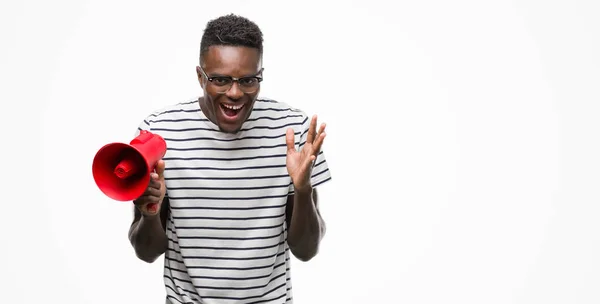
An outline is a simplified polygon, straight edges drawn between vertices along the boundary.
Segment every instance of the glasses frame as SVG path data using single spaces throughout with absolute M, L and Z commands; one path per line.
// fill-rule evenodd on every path
M 213 83 L 213 80 L 217 78 L 223 78 L 231 80 L 231 83 L 227 86 L 225 90 L 221 91 L 217 90 L 217 93 L 221 94 L 225 94 L 232 88 L 234 83 L 237 82 L 238 84 L 238 88 L 243 92 L 247 94 L 251 94 L 257 92 L 260 84 L 263 80 L 263 76 L 260 76 L 264 70 L 262 67 L 258 72 L 251 76 L 245 76 L 240 78 L 229 76 L 208 76 L 208 75 L 201 66 L 198 67 L 202 74 L 209 82 Z M 243 88 L 248 88 L 240 85 L 240 81 L 249 78 L 258 80 L 258 85 L 254 91 L 247 91 Z M 216 88 L 220 86 L 215 85 Z

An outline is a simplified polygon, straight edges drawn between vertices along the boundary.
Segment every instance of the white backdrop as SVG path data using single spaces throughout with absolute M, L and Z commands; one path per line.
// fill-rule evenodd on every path
M 321 189 L 322 212 L 329 227 L 319 255 L 307 264 L 295 261 L 292 267 L 295 303 L 453 303 L 462 304 L 599 303 L 600 265 L 600 118 L 600 29 L 598 1 L 345 1 L 289 2 L 259 1 L 5 1 L 0 5 L 2 138 L 2 199 L 0 245 L 0 303 L 165 303 L 161 260 L 149 265 L 137 259 L 126 237 L 133 213 L 130 204 L 112 201 L 102 195 L 93 182 L 90 163 L 98 148 L 109 142 L 129 142 L 136 126 L 150 111 L 200 94 L 195 74 L 200 38 L 207 20 L 233 11 L 257 22 L 265 34 L 265 80 L 261 95 L 293 104 L 329 123 L 325 147 L 334 180 Z

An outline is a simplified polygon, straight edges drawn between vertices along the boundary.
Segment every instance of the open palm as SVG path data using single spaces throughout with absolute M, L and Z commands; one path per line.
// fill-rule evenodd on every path
M 287 149 L 286 164 L 288 172 L 291 178 L 296 191 L 301 191 L 310 187 L 310 179 L 314 163 L 319 153 L 325 137 L 325 123 L 321 124 L 318 133 L 316 132 L 317 116 L 313 116 L 309 126 L 306 142 L 299 152 L 295 149 L 294 132 L 291 128 L 287 130 L 286 137 Z

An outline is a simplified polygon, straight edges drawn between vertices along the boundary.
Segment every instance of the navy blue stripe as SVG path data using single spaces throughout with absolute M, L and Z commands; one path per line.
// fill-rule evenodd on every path
M 286 184 L 275 185 L 265 186 L 251 186 L 243 187 L 245 186 L 229 187 L 203 187 L 199 186 L 189 187 L 169 187 L 168 191 L 181 190 L 225 190 L 229 191 L 244 190 L 254 190 L 269 189 L 273 189 L 289 187 L 292 183 L 291 181 L 290 183 Z
M 314 178 L 329 171 L 329 168 L 326 168 L 326 169 L 317 173 L 313 173 L 311 176 L 311 178 Z
M 262 300 L 246 303 L 247 304 L 257 304 L 271 302 L 282 298 L 286 296 L 287 294 L 285 293 L 281 295 L 274 298 L 273 298 Z
M 243 210 L 251 210 L 268 209 L 272 209 L 285 207 L 287 203 L 284 204 L 271 206 L 273 205 L 262 206 L 246 207 L 218 207 L 196 206 L 188 206 L 184 207 L 178 206 L 170 206 L 171 209 L 176 210 L 231 210 L 229 211 L 234 210 L 238 211 Z
M 324 159 L 322 159 L 321 162 L 317 163 L 312 167 L 315 168 L 321 165 L 326 163 L 326 160 Z
M 198 287 L 194 286 L 192 281 L 179 278 L 175 277 L 170 277 L 166 275 L 163 276 L 163 277 L 172 281 L 175 286 L 177 286 L 177 283 L 173 280 L 175 280 L 186 283 L 190 284 L 195 287 L 197 288 Z
M 195 301 L 198 301 L 197 294 L 196 292 L 188 290 L 181 288 L 182 290 L 192 294 L 192 296 L 187 296 L 190 298 Z M 172 287 L 168 285 L 165 284 L 165 287 L 169 289 L 175 293 L 177 295 L 181 297 L 185 296 L 181 294 Z M 167 298 L 172 298 L 179 302 L 180 303 L 189 304 L 193 304 L 195 303 L 189 302 L 182 302 L 179 300 L 170 295 L 167 295 Z M 179 287 L 174 283 L 173 281 L 173 285 L 177 287 Z
M 270 155 L 262 155 L 256 156 L 238 157 L 225 158 L 211 157 L 166 157 L 162 159 L 166 161 L 169 160 L 199 160 L 222 161 L 233 161 L 248 160 L 263 159 L 272 158 L 285 157 L 288 155 L 284 154 L 274 154 Z
M 254 108 L 253 111 L 279 111 L 277 112 L 287 111 L 298 112 L 298 111 L 288 108 Z
M 167 258 L 167 260 L 173 261 L 178 263 L 173 265 L 175 267 L 169 267 L 170 263 L 165 264 L 165 268 L 166 268 L 172 271 L 175 271 L 187 274 L 187 269 L 200 269 L 223 270 L 255 270 L 269 268 L 273 269 L 277 269 L 285 265 L 289 258 L 284 261 L 276 265 L 276 261 L 268 265 L 257 267 L 248 268 L 238 267 L 223 267 L 201 266 L 186 266 L 183 262 Z M 182 270 L 179 266 L 180 264 L 183 269 Z
M 201 276 L 189 276 L 190 278 L 197 279 L 204 279 L 225 280 L 252 280 L 266 278 L 270 277 L 273 274 L 268 274 L 266 275 L 250 277 L 234 277 L 236 278 L 228 277 L 223 277 Z M 165 268 L 171 271 L 173 271 L 187 274 L 186 270 L 165 266 Z M 273 269 L 281 268 L 280 267 L 285 264 L 280 264 Z
M 264 230 L 277 228 L 281 228 L 282 226 L 281 224 L 277 224 L 275 225 L 267 226 L 245 227 L 225 227 L 203 226 L 183 226 L 173 225 L 177 231 L 178 230 L 190 229 L 193 230 L 239 230 L 243 231 L 252 230 Z
M 303 131 L 301 136 L 303 136 L 307 134 L 309 130 L 308 128 L 304 130 Z M 304 141 L 306 141 L 306 138 L 304 138 Z M 306 120 L 305 121 L 306 123 Z
M 317 186 L 322 184 L 332 179 L 333 178 L 329 177 L 321 181 L 314 184 L 313 187 L 317 187 Z
M 195 246 L 183 246 L 175 241 L 180 249 L 195 249 L 216 250 L 229 250 L 233 251 L 246 250 L 257 250 L 270 249 L 278 247 L 284 244 L 286 242 L 281 242 L 277 244 L 265 246 L 253 247 L 217 247 Z M 168 238 L 171 240 L 173 239 Z
M 253 130 L 258 129 L 266 129 L 273 130 L 280 129 L 297 125 L 301 125 L 303 124 L 297 122 L 293 122 L 291 123 L 290 123 L 278 126 L 255 126 L 250 128 L 242 129 L 239 131 L 241 132 Z M 197 127 L 195 128 L 174 129 L 172 128 L 152 128 L 152 130 L 159 131 L 184 132 L 182 131 L 195 131 L 202 130 L 216 132 L 222 132 L 222 131 L 210 128 L 201 128 Z
M 169 199 L 177 199 L 184 200 L 182 199 L 193 200 L 256 200 L 274 198 L 280 198 L 287 197 L 287 193 L 283 195 L 268 195 L 264 196 L 246 197 L 219 197 L 197 196 L 175 196 L 169 195 Z
M 241 297 L 227 297 L 207 296 L 201 297 L 204 299 L 212 299 L 233 300 L 242 300 L 259 299 L 280 289 L 286 286 L 286 282 L 282 283 L 282 284 L 275 287 L 259 296 Z M 267 300 L 269 301 L 273 301 L 278 299 L 287 295 L 286 293 L 282 294 L 282 295 L 272 299 Z M 262 278 L 270 276 L 269 275 L 261 277 L 257 277 L 257 279 Z M 264 302 L 266 301 L 261 301 L 257 302 L 252 302 L 255 303 L 259 303 Z
M 170 295 L 167 295 L 167 298 L 170 299 L 177 301 L 178 303 L 185 304 L 193 304 L 195 303 L 189 302 L 183 302 L 176 298 Z
M 266 169 L 279 168 L 286 167 L 286 164 L 278 164 L 280 165 L 276 165 L 254 166 L 241 167 L 231 168 L 209 167 L 168 167 L 164 169 L 167 171 L 191 170 L 205 170 L 228 171 L 249 170 L 262 169 Z
M 263 256 L 247 257 L 234 257 L 212 256 L 192 256 L 184 255 L 179 251 L 176 250 L 172 248 L 167 248 L 167 250 L 178 254 L 184 259 L 195 259 L 218 260 L 254 260 L 267 259 L 274 258 L 278 256 L 283 254 L 289 250 L 290 249 L 286 248 L 285 252 Z
M 223 139 L 211 137 L 204 137 L 182 138 L 177 138 L 163 137 L 165 141 L 170 142 L 168 141 L 177 142 L 184 142 L 201 140 L 227 142 L 240 141 L 252 139 L 272 139 L 285 138 L 286 134 L 282 133 L 277 135 L 270 136 L 264 135 L 266 136 L 250 136 L 237 138 L 227 139 Z M 299 135 L 301 132 L 295 132 L 294 135 Z
M 193 295 L 194 296 L 198 296 L 197 291 L 193 290 L 190 290 L 183 288 L 177 284 L 171 279 L 172 280 L 170 280 L 173 285 L 181 290 Z M 166 284 L 164 285 L 172 290 L 173 290 L 173 287 L 169 286 Z M 176 294 L 181 296 L 182 295 L 177 292 L 175 292 Z M 191 286 L 191 283 L 190 284 Z M 193 285 L 192 286 L 193 288 Z
M 168 146 L 167 151 L 231 151 L 250 150 L 265 149 L 285 147 L 288 145 L 285 143 L 281 143 L 283 144 L 271 145 L 258 146 L 238 147 L 227 148 L 211 147 L 204 147 L 182 148 L 177 148 L 169 147 Z
M 171 119 L 163 118 L 165 119 L 154 120 L 150 121 L 153 123 L 170 122 L 184 122 L 189 121 L 206 122 L 210 121 L 209 119 L 205 118 L 193 117 L 195 118 L 187 118 Z M 289 118 L 293 118 L 302 117 L 302 115 L 298 114 L 294 114 L 296 115 L 289 115 L 277 117 L 263 116 L 252 118 L 247 118 L 246 122 L 262 120 L 268 120 L 275 121 Z M 161 113 L 161 114 L 173 112 L 182 112 L 179 110 L 172 110 L 174 111 L 169 111 Z
M 237 281 L 251 280 L 262 279 L 267 278 L 271 276 L 271 274 L 267 274 L 265 275 L 249 277 L 226 277 L 206 276 L 189 276 L 190 278 L 195 279 L 201 279 L 220 280 L 239 280 Z M 257 297 L 251 297 L 254 298 L 259 298 Z M 205 298 L 207 297 L 202 297 Z
M 270 136 L 269 135 L 257 136 L 251 136 L 236 138 L 224 139 L 220 138 L 208 137 L 198 137 L 182 138 L 178 138 L 162 137 L 168 142 L 178 142 L 201 141 L 210 141 L 227 142 L 231 142 L 248 140 L 263 139 L 278 139 L 287 137 L 285 133 Z M 294 135 L 296 136 L 300 134 L 300 132 L 295 132 Z M 298 142 L 295 143 L 298 144 Z
M 289 177 L 288 173 L 283 175 L 259 176 L 236 177 L 169 177 L 165 177 L 165 180 L 250 180 L 261 179 L 278 178 L 282 178 Z
M 158 118 L 160 116 L 165 114 L 176 113 L 191 113 L 200 112 L 200 108 L 196 109 L 188 109 L 190 110 L 183 109 L 179 109 L 169 110 L 163 111 L 159 113 L 152 114 L 148 117 L 154 117 Z M 158 122 L 155 120 L 151 120 L 151 122 Z
M 285 264 L 290 259 L 286 257 L 285 261 L 275 265 L 275 262 L 271 263 L 267 265 L 250 267 L 227 267 L 205 266 L 197 266 L 185 265 L 184 262 L 173 258 L 165 257 L 165 259 L 171 261 L 171 262 L 175 262 L 180 264 L 187 269 L 199 269 L 222 270 L 254 270 L 274 268 L 280 267 L 280 266 Z
M 195 216 L 172 216 L 173 219 L 190 220 L 232 220 L 234 221 L 239 220 L 244 221 L 249 220 L 266 219 L 279 218 L 285 216 L 285 212 L 283 214 L 267 216 L 251 217 L 217 217 Z
M 208 122 L 209 120 L 210 119 L 200 118 L 181 118 L 179 119 L 167 119 L 153 120 L 150 122 L 154 123 L 173 122 L 185 122 L 189 121 L 204 122 Z
M 200 101 L 197 99 L 194 100 L 191 100 L 186 102 L 182 102 L 177 105 L 186 105 L 198 102 Z
M 289 118 L 298 118 L 303 116 L 299 114 L 292 114 L 294 115 L 289 115 L 277 117 L 263 116 L 254 118 L 250 118 L 246 120 L 249 121 L 256 121 L 265 119 L 268 120 L 275 121 L 284 119 Z
M 224 290 L 242 290 L 261 289 L 266 287 L 273 281 L 282 277 L 286 275 L 286 272 L 283 273 L 276 276 L 275 276 L 270 280 L 266 284 L 257 286 L 239 287 L 229 287 L 207 286 L 203 286 L 193 285 L 193 282 L 181 278 L 164 276 L 166 278 L 171 280 L 175 284 L 174 280 L 178 280 L 178 281 L 187 283 L 192 284 L 195 288 L 200 289 Z M 288 281 L 290 280 L 286 280 L 286 282 Z
M 202 240 L 200 239 L 211 240 L 228 240 L 235 241 L 240 240 L 238 241 L 251 240 L 263 240 L 275 238 L 281 236 L 282 232 L 278 232 L 274 234 L 266 236 L 250 237 L 219 237 L 213 236 L 215 237 L 207 236 L 183 236 L 177 235 L 177 233 L 170 228 L 167 228 L 168 231 L 173 234 L 176 235 L 178 239 L 195 239 Z

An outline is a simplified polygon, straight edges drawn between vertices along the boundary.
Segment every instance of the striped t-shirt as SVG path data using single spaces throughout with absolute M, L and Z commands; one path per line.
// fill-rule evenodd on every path
M 138 132 L 143 129 L 162 136 L 167 142 L 164 174 L 170 206 L 167 224 L 168 247 L 164 260 L 164 280 L 168 302 L 202 304 L 223 303 L 293 303 L 290 270 L 291 253 L 287 244 L 286 203 L 288 195 L 293 194 L 293 185 L 286 168 L 286 129 L 290 127 L 295 130 L 296 149 L 301 148 L 306 140 L 310 119 L 304 112 L 281 102 L 265 99 L 257 99 L 249 118 L 237 134 L 224 133 L 204 115 L 197 99 L 173 105 L 151 114 L 139 125 Z M 311 180 L 314 187 L 330 180 L 331 176 L 322 150 L 315 162 Z

